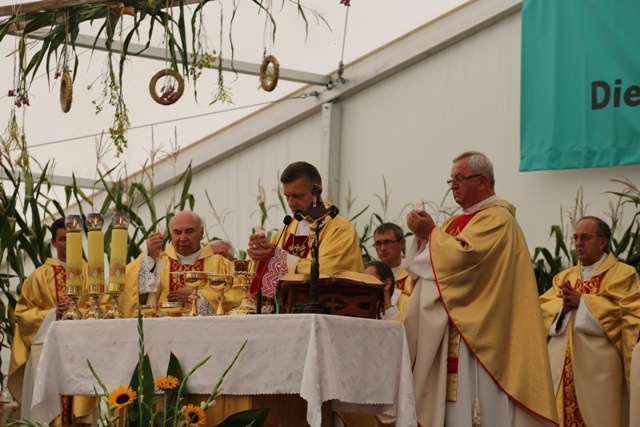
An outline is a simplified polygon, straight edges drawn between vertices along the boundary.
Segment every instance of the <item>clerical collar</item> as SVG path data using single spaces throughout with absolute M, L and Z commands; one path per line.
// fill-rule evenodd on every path
M 295 234 L 297 236 L 308 236 L 310 231 L 310 225 L 308 221 L 304 220 L 303 221 L 299 221 L 298 225 L 296 229 Z
M 500 198 L 496 195 L 494 195 L 489 197 L 469 208 L 465 209 L 463 209 L 463 214 L 465 215 L 469 215 L 475 213 L 480 210 L 481 207 Z
M 181 264 L 186 265 L 193 265 L 197 259 L 203 248 L 202 249 L 202 245 L 199 250 L 192 254 L 187 256 L 184 256 L 177 253 L 176 254 Z
M 585 266 L 581 264 L 581 277 L 583 281 L 587 281 L 591 279 L 591 278 L 595 272 L 605 260 L 607 258 L 608 254 L 609 253 L 604 253 L 600 260 L 591 265 L 587 266 Z

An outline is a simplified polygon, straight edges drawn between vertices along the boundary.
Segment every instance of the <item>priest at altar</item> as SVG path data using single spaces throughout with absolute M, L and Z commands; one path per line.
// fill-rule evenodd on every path
M 66 257 L 67 251 L 65 218 L 58 218 L 49 228 L 52 236 L 51 243 L 56 252 L 56 256 L 48 259 L 29 276 L 22 285 L 22 291 L 15 308 L 16 324 L 12 346 L 8 376 L 8 387 L 15 400 L 21 404 L 21 417 L 28 418 L 36 366 L 31 367 L 28 362 L 33 348 L 36 361 L 39 357 L 39 351 L 50 322 L 60 318 L 69 307 L 70 301 L 66 294 Z M 63 414 L 52 421 L 51 426 L 68 425 L 72 414 L 77 417 L 79 425 L 91 423 L 91 414 L 96 402 L 94 398 L 85 396 L 62 396 Z M 88 298 L 81 298 L 79 306 L 89 308 Z
M 255 292 L 261 283 L 263 295 L 272 296 L 280 278 L 289 272 L 306 275 L 310 274 L 312 255 L 310 248 L 310 223 L 306 220 L 292 219 L 268 241 L 264 233 L 250 235 L 247 253 L 254 260 L 259 261 L 258 273 L 251 286 L 251 293 Z M 360 248 L 360 241 L 354 226 L 346 219 L 339 214 L 334 217 L 327 216 L 322 222 L 318 238 L 319 242 L 318 260 L 321 274 L 329 275 L 342 271 L 350 271 L 362 273 L 364 269 Z M 300 161 L 288 165 L 282 173 L 280 179 L 284 196 L 292 213 L 299 210 L 306 211 L 314 202 L 323 203 L 328 208 L 331 203 L 321 200 L 322 180 L 316 167 L 306 162 Z
M 171 242 L 163 251 L 164 235 L 158 232 L 150 233 L 146 243 L 146 250 L 138 258 L 127 265 L 124 292 L 120 299 L 120 306 L 126 317 L 136 317 L 138 304 L 151 304 L 169 301 L 187 303 L 191 290 L 185 286 L 184 275 L 175 273 L 190 271 L 201 271 L 222 274 L 231 274 L 231 263 L 222 256 L 214 254 L 209 244 L 201 243 L 204 236 L 204 223 L 199 215 L 191 211 L 181 211 L 171 218 L 169 225 Z M 204 286 L 199 290 L 200 296 L 198 306 L 200 314 L 214 314 L 218 307 L 217 295 L 211 288 Z M 239 286 L 234 285 L 225 295 L 223 309 L 227 311 L 240 305 L 243 293 Z

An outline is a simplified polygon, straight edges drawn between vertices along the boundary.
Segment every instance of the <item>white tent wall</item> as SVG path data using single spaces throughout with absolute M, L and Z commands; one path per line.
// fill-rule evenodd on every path
M 190 189 L 196 200 L 194 210 L 205 218 L 208 238 L 220 238 L 231 241 L 237 249 L 245 249 L 245 245 L 252 228 L 260 225 L 260 213 L 257 201 L 261 186 L 264 190 L 267 206 L 275 206 L 269 210 L 269 222 L 264 225 L 267 230 L 279 227 L 285 214 L 280 205 L 277 194 L 279 182 L 279 173 L 291 162 L 299 160 L 315 162 L 320 154 L 320 115 L 314 115 L 283 130 L 277 134 L 221 160 L 205 169 L 194 174 Z M 155 201 L 157 209 L 166 206 L 172 197 L 179 198 L 171 186 L 156 195 Z M 214 209 L 221 221 L 215 217 Z M 182 188 L 182 184 L 178 184 L 178 190 Z
M 360 230 L 371 214 L 376 213 L 403 226 L 408 206 L 423 201 L 449 208 L 456 206 L 449 194 L 442 203 L 447 190 L 445 180 L 449 175 L 452 157 L 468 149 L 485 152 L 494 162 L 497 194 L 513 203 L 531 248 L 554 245 L 549 238 L 550 227 L 568 219 L 559 210 L 574 207 L 577 191 L 582 187 L 588 214 L 606 217 L 617 198 L 607 192 L 623 188 L 610 180 L 625 176 L 640 184 L 640 168 L 633 166 L 561 171 L 519 172 L 520 41 L 521 12 L 515 11 L 497 22 L 353 95 L 341 97 L 341 147 L 339 153 L 340 200 L 336 202 L 343 213 L 351 216 L 370 204 L 369 211 L 357 222 Z M 250 229 L 259 224 L 256 197 L 259 181 L 266 192 L 267 204 L 276 204 L 277 174 L 292 161 L 305 160 L 320 166 L 322 160 L 322 128 L 321 111 L 208 166 L 194 175 L 192 190 L 197 199 L 196 210 L 204 215 L 211 237 L 228 237 L 238 249 L 244 249 Z M 203 194 L 206 188 L 218 213 L 226 209 L 231 212 L 220 230 Z M 279 206 L 271 215 L 267 229 L 279 226 L 283 213 Z M 383 178 L 390 192 L 388 209 L 384 212 L 377 197 L 384 194 Z M 350 188 L 354 203 L 348 213 L 345 200 Z M 250 117 L 240 126 L 252 127 Z M 213 135 L 206 144 L 215 144 L 216 139 Z M 348 66 L 344 77 L 350 78 Z

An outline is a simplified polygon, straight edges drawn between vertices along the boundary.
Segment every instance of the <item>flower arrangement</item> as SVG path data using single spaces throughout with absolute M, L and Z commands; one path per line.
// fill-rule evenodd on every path
M 215 398 L 221 394 L 221 385 L 226 375 L 233 366 L 246 345 L 245 341 L 232 361 L 215 384 L 211 393 L 199 406 L 193 404 L 183 405 L 184 388 L 190 376 L 209 360 L 211 356 L 205 358 L 183 375 L 181 366 L 176 356 L 171 352 L 166 376 L 153 377 L 149 355 L 145 353 L 142 314 L 138 311 L 139 358 L 128 386 L 121 385 L 110 392 L 87 359 L 88 365 L 102 392 L 101 394 L 94 388 L 96 396 L 100 401 L 98 408 L 98 426 L 103 427 L 205 427 L 207 409 L 215 404 Z M 263 408 L 239 412 L 228 417 L 215 427 L 261 427 L 265 422 L 269 409 Z M 3 427 L 26 425 L 32 427 L 48 427 L 48 425 L 20 419 L 12 419 Z M 74 418 L 73 427 L 77 426 Z

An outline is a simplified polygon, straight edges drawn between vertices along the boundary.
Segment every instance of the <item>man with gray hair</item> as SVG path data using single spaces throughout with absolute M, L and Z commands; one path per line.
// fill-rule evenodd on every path
M 217 239 L 219 240 L 214 240 L 209 243 L 213 253 L 219 255 L 223 256 L 226 260 L 232 261 L 235 259 L 234 255 L 235 251 L 231 243 L 225 240 Z
M 159 232 L 149 233 L 146 243 L 147 250 L 126 267 L 126 288 L 120 305 L 126 317 L 135 317 L 137 305 L 164 302 L 176 302 L 187 303 L 191 290 L 185 286 L 184 275 L 175 273 L 190 271 L 199 271 L 230 275 L 231 269 L 230 263 L 223 257 L 212 252 L 210 245 L 202 242 L 204 235 L 204 222 L 199 215 L 191 211 L 181 211 L 171 218 L 169 225 L 171 242 L 163 252 L 164 236 Z M 200 291 L 202 301 L 198 304 L 203 313 L 212 314 L 209 307 L 213 308 L 213 314 L 217 309 L 218 303 L 216 294 L 209 287 L 203 287 Z M 242 290 L 235 286 L 225 294 L 224 310 L 226 311 L 239 305 L 242 297 Z
M 638 275 L 635 268 L 619 261 L 609 250 L 611 235 L 610 227 L 598 217 L 586 216 L 577 221 L 572 237 L 579 264 L 557 274 L 554 278 L 552 287 L 540 297 L 545 329 L 549 336 L 548 346 L 559 418 L 561 426 L 612 426 L 624 425 L 629 404 L 623 357 L 623 335 L 623 322 L 620 307 L 621 300 L 638 289 Z
M 453 159 L 450 178 L 446 180 L 456 201 L 463 211 L 447 220 L 441 227 L 436 227 L 433 219 L 425 210 L 412 210 L 407 217 L 407 224 L 416 236 L 403 265 L 416 280 L 415 288 L 406 310 L 405 329 L 414 368 L 414 387 L 419 424 L 432 427 L 485 426 L 497 427 L 546 426 L 558 425 L 546 343 L 533 268 L 525 238 L 515 218 L 515 207 L 495 194 L 495 181 L 492 162 L 483 153 L 467 152 Z

